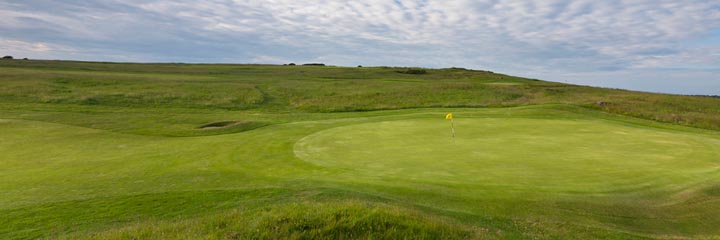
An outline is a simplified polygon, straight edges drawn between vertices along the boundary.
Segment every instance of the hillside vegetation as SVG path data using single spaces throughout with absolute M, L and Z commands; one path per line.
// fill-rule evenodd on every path
M 0 239 L 491 239 L 649 239 L 720 238 L 720 103 L 719 98 L 646 93 L 563 84 L 466 69 L 410 69 L 406 68 L 205 64 L 154 64 L 1 60 L 0 69 Z M 457 137 L 451 137 L 446 112 L 453 112 Z
M 720 129 L 720 98 L 646 93 L 571 85 L 510 76 L 490 72 L 459 69 L 428 69 L 426 74 L 402 74 L 403 68 L 371 67 L 357 68 L 302 66 L 171 64 L 142 64 L 6 60 L 0 62 L 0 78 L 3 83 L 0 87 L 0 101 L 16 106 L 34 103 L 46 106 L 74 105 L 140 108 L 174 108 L 232 110 L 250 110 L 260 112 L 331 112 L 440 107 L 501 107 L 553 103 L 570 104 L 620 114 L 701 128 Z

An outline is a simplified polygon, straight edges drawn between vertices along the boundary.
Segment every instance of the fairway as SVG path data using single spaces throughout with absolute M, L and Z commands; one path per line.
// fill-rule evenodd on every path
M 428 69 L 426 74 L 404 74 L 399 68 L 377 67 L 350 68 L 336 67 L 250 65 L 134 64 L 40 61 L 0 61 L 0 230 L 0 239 L 483 239 L 716 239 L 720 237 L 720 119 L 719 98 L 665 95 L 576 86 L 463 69 Z M 445 114 L 454 113 L 455 138 Z
M 542 191 L 587 193 L 598 193 L 639 190 L 659 190 L 667 187 L 680 189 L 715 176 L 716 171 L 720 169 L 720 142 L 715 139 L 673 131 L 666 131 L 597 120 L 558 120 L 511 118 L 456 118 L 457 138 L 450 137 L 449 122 L 439 116 L 433 119 L 428 118 L 360 124 L 334 128 L 318 132 L 302 139 L 295 146 L 295 154 L 304 160 L 322 166 L 363 172 L 363 178 L 384 177 L 393 177 L 416 181 L 467 184 L 482 186 L 502 187 L 518 191 Z

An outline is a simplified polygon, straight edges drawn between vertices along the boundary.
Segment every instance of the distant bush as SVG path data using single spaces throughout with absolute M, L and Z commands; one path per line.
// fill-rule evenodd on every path
M 13 57 L 11 56 L 4 56 L 3 59 L 13 59 Z
M 360 68 L 364 67 L 361 65 L 356 66 L 359 68 Z
M 427 72 L 426 70 L 422 69 L 405 69 L 407 70 L 397 71 L 398 73 L 411 74 L 426 74 Z
M 701 97 L 719 98 L 720 98 L 720 95 L 687 95 L 685 96 Z
M 325 66 L 325 64 L 321 63 L 307 63 L 302 65 L 306 66 Z
M 291 66 L 295 66 L 297 64 L 293 63 L 290 63 L 287 65 Z

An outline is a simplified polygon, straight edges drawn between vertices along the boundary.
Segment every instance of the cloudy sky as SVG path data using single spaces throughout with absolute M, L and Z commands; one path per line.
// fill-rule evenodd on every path
M 86 1 L 64 0 L 0 0 L 0 54 L 23 58 L 153 62 L 207 62 L 258 63 L 321 62 L 341 66 L 371 65 L 473 68 L 556 81 L 674 93 L 720 95 L 720 1 L 716 0 L 602 0 L 512 0 L 501 1 L 491 0 L 394 0 L 335 1 L 331 0 L 223 0 L 201 1 L 179 0 L 104 0 Z

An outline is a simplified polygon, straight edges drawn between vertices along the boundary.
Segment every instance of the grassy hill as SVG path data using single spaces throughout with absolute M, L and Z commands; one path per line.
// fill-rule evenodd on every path
M 0 216 L 0 238 L 118 239 L 137 238 L 165 239 L 332 238 L 516 239 L 549 238 L 720 238 L 720 119 L 720 98 L 646 93 L 563 84 L 466 69 L 425 69 L 425 74 L 408 74 L 405 68 L 195 64 L 151 64 L 4 60 L 0 62 Z M 454 112 L 457 137 L 451 138 L 445 113 Z

